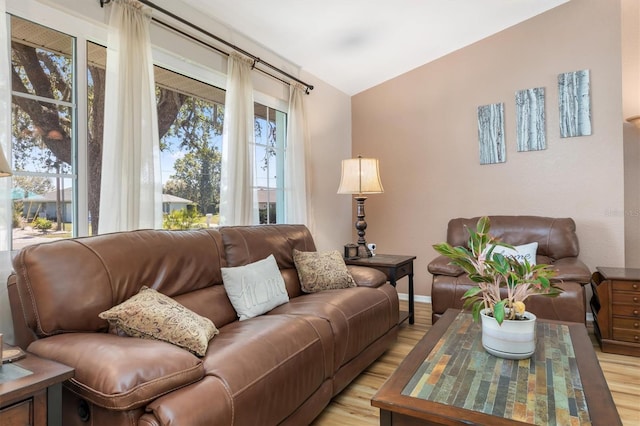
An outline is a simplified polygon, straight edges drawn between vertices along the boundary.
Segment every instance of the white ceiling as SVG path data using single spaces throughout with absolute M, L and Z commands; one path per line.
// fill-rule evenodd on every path
M 349 95 L 353 95 L 539 14 L 570 0 L 320 0 L 181 0 L 194 8 L 264 46 L 296 65 Z

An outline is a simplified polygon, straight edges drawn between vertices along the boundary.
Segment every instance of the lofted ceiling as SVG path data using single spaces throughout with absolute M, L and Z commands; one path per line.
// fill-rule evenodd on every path
M 205 15 L 242 34 L 317 77 L 349 95 L 353 95 L 546 11 L 570 0 L 324 0 L 320 1 L 302 0 L 180 0 Z

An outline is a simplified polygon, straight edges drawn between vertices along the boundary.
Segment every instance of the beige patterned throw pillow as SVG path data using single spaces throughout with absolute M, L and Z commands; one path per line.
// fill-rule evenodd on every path
M 321 252 L 302 252 L 294 249 L 293 254 L 294 261 L 301 284 L 302 291 L 308 293 L 318 292 L 323 290 L 338 289 L 356 287 L 356 283 L 349 272 L 342 256 L 338 250 Z
M 171 298 L 150 288 L 143 286 L 138 293 L 119 305 L 99 314 L 100 318 L 108 320 L 110 324 L 121 330 L 129 336 L 160 340 L 182 347 L 200 356 L 204 356 L 210 339 L 219 332 L 212 321 L 195 313 Z

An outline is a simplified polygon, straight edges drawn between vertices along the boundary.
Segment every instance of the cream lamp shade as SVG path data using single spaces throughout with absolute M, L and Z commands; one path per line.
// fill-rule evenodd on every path
M 375 194 L 384 192 L 380 177 L 379 168 L 379 163 L 378 159 L 372 158 L 363 158 L 359 155 L 357 158 L 342 160 L 342 171 L 340 184 L 337 193 L 340 194 Z
M 10 166 L 5 156 L 1 146 L 0 147 L 0 177 L 4 177 L 11 176 L 12 174 Z

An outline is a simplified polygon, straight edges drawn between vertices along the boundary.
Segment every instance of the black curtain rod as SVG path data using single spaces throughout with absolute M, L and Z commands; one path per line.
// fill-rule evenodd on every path
M 265 61 L 243 49 L 215 35 L 161 7 L 158 6 L 148 0 L 137 0 L 142 3 L 183 24 L 188 26 L 238 52 L 248 57 L 254 61 L 253 69 L 261 72 L 286 84 L 290 83 L 268 72 L 257 67 L 256 64 L 262 64 L 278 73 L 291 79 L 305 86 L 305 93 L 309 94 L 310 90 L 314 90 L 314 86 L 303 81 Z M 229 53 L 207 43 L 165 22 L 152 18 L 156 22 L 190 39 L 208 47 L 228 57 Z M 101 8 L 112 0 L 100 0 Z

